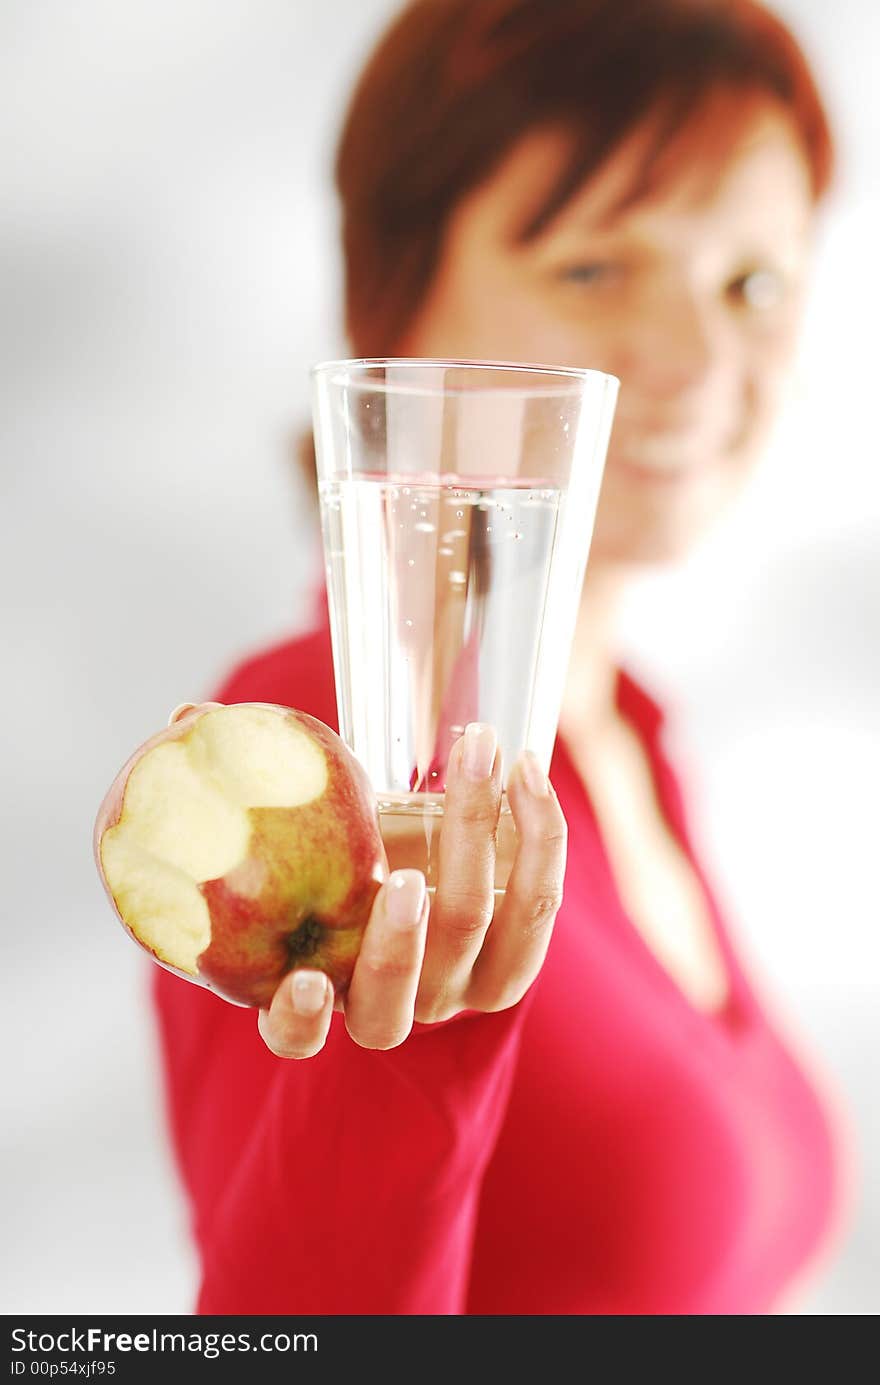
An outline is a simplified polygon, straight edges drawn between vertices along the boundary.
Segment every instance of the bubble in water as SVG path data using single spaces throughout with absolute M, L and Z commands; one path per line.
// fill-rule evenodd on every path
M 406 627 L 411 628 L 413 624 L 413 623 L 412 619 L 406 619 L 405 622 Z
M 408 566 L 410 567 L 414 566 L 415 562 L 414 558 L 410 558 L 409 560 L 408 558 Z
M 453 553 L 453 549 L 445 546 L 441 546 L 438 550 L 439 555 L 444 556 L 452 556 Z
M 458 571 L 454 571 L 450 573 L 449 578 L 450 582 L 458 584 L 462 584 L 466 582 L 466 573 Z
M 513 540 L 518 540 L 522 538 L 522 534 L 519 532 L 514 532 L 512 536 Z
M 434 532 L 435 526 L 429 522 L 423 522 L 419 521 L 414 527 L 417 532 L 428 533 Z

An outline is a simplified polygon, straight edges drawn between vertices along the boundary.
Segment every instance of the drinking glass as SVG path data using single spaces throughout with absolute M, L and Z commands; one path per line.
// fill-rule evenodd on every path
M 506 773 L 524 747 L 531 749 L 549 772 L 619 381 L 600 371 L 493 362 L 387 358 L 322 362 L 311 373 L 318 485 L 340 736 L 364 767 L 376 792 L 381 829 L 391 869 L 413 865 L 424 872 L 429 891 L 436 889 L 448 755 L 469 721 L 490 722 L 497 730 L 502 759 L 501 809 L 496 840 L 495 900 L 504 892 L 516 850 L 516 832 L 506 794 Z

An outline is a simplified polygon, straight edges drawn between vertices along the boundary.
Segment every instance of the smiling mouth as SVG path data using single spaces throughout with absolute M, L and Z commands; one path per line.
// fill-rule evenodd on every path
M 613 471 L 635 480 L 660 487 L 672 487 L 686 482 L 706 473 L 711 468 L 711 461 L 704 458 L 664 465 L 638 461 L 630 457 L 615 457 L 609 463 L 609 471 Z
M 670 433 L 618 438 L 617 447 L 609 450 L 607 469 L 629 479 L 660 488 L 669 488 L 697 480 L 715 470 L 718 464 L 737 452 L 743 436 L 743 428 L 731 428 L 723 433 Z

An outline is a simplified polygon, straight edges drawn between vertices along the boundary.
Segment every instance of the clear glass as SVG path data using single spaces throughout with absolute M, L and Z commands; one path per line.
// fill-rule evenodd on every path
M 430 891 L 436 888 L 448 754 L 470 720 L 495 725 L 502 754 L 503 793 L 497 840 L 495 895 L 503 895 L 516 849 L 516 834 L 506 795 L 506 773 L 526 746 L 549 771 L 618 388 L 618 380 L 602 372 L 492 362 L 388 359 L 327 361 L 311 370 L 317 470 L 340 735 L 366 769 L 376 793 L 390 867 L 415 866 L 424 871 Z

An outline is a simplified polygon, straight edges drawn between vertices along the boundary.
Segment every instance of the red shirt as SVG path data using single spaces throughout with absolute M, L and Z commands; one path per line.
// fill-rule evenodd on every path
M 589 798 L 559 735 L 550 773 L 570 829 L 564 896 L 543 970 L 521 1003 L 503 1013 L 462 1015 L 437 1026 L 417 1026 L 403 1045 L 386 1052 L 363 1050 L 350 1039 L 338 1012 L 320 1055 L 302 1062 L 273 1057 L 257 1034 L 256 1012 L 238 1008 L 156 966 L 153 971 L 169 1123 L 200 1257 L 199 1314 L 758 1314 L 774 1311 L 783 1291 L 827 1243 L 840 1206 L 841 1160 L 829 1106 L 759 1002 L 739 962 L 690 840 L 679 784 L 662 748 L 662 712 L 629 675 L 619 671 L 617 701 L 646 744 L 664 813 L 704 884 L 728 971 L 730 1003 L 714 1018 L 693 1008 L 622 910 Z M 209 700 L 274 702 L 307 711 L 338 731 L 329 630 L 323 618 L 312 631 L 243 661 Z

